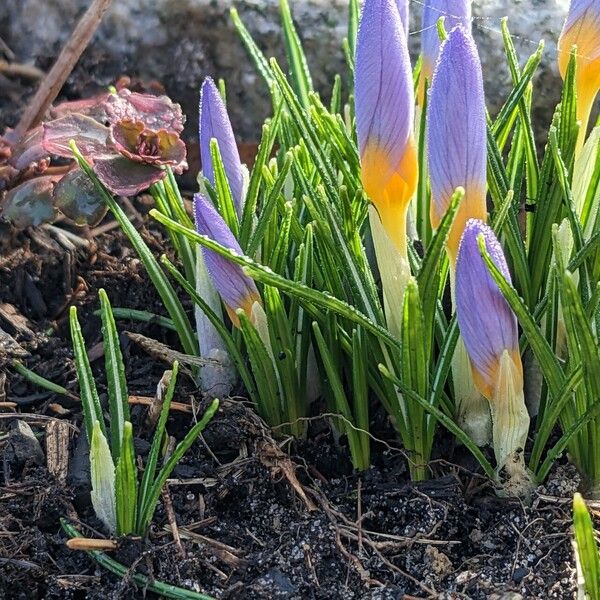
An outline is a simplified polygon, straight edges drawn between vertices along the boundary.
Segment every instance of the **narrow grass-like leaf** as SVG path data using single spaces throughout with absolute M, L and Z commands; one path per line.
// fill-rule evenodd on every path
M 113 459 L 117 464 L 121 451 L 121 441 L 123 437 L 123 431 L 125 422 L 130 420 L 127 385 L 123 360 L 120 347 L 119 338 L 108 297 L 104 289 L 99 289 L 99 296 L 101 307 L 102 333 L 109 404 L 111 443 L 111 450 Z
M 312 81 L 305 54 L 298 34 L 294 25 L 288 0 L 280 0 L 280 8 L 286 53 L 292 80 L 295 89 L 304 107 L 308 107 L 309 102 L 308 97 L 309 92 L 312 91 Z
M 193 426 L 188 432 L 184 438 L 176 447 L 169 458 L 160 470 L 150 489 L 147 494 L 146 503 L 141 523 L 142 527 L 142 531 L 146 531 L 152 519 L 162 488 L 176 466 L 208 424 L 218 409 L 219 405 L 219 401 L 214 399 L 203 415 L 200 421 Z
M 600 600 L 600 550 L 594 536 L 594 530 L 592 521 L 585 502 L 580 494 L 576 493 L 573 499 L 573 517 L 575 537 L 579 562 L 585 581 L 585 590 L 591 600 Z
M 417 403 L 461 442 L 462 442 L 478 461 L 486 474 L 490 479 L 494 479 L 495 475 L 495 470 L 477 446 L 467 434 L 449 417 L 436 407 L 432 405 L 425 399 L 414 392 L 387 369 L 384 365 L 380 364 L 379 369 L 383 376 L 391 381 L 409 401 Z
M 78 382 L 79 383 L 84 419 L 88 441 L 91 441 L 95 422 L 98 422 L 101 431 L 106 437 L 106 432 L 103 413 L 87 353 L 85 343 L 77 316 L 77 311 L 76 307 L 72 306 L 69 313 L 70 319 L 70 328 Z
M 240 325 L 242 334 L 251 365 L 258 392 L 258 411 L 269 424 L 276 425 L 283 422 L 280 400 L 280 391 L 278 383 L 278 377 L 276 373 L 272 358 L 259 334 L 244 312 L 240 310 L 237 314 L 240 318 Z
M 240 18 L 237 9 L 233 7 L 230 10 L 230 14 L 235 27 L 251 58 L 256 68 L 267 84 L 270 89 L 273 82 L 272 74 L 267 60 L 262 52 L 258 47 Z
M 136 532 L 136 517 L 138 497 L 138 484 L 132 428 L 131 422 L 125 421 L 123 429 L 123 434 L 120 455 L 117 462 L 115 472 L 115 490 L 117 535 L 128 535 Z
M 313 322 L 312 326 L 324 369 L 327 376 L 327 382 L 330 388 L 332 396 L 334 400 L 336 411 L 344 418 L 339 420 L 339 426 L 346 433 L 347 437 L 353 465 L 356 469 L 361 470 L 368 468 L 368 458 L 364 456 L 362 440 L 355 426 L 355 420 L 350 407 L 339 372 L 340 366 L 340 362 L 334 359 L 319 327 L 318 323 Z
M 152 501 L 152 487 L 154 483 L 159 454 L 162 445 L 171 403 L 175 389 L 179 367 L 179 363 L 175 361 L 172 366 L 171 372 L 159 418 L 154 434 L 146 465 L 139 488 L 136 532 L 144 534 L 152 514 L 149 519 L 147 516 L 150 511 L 154 511 L 154 506 L 150 506 Z
M 146 323 L 152 325 L 154 324 L 172 331 L 176 331 L 174 323 L 170 318 L 145 311 L 119 307 L 114 307 L 112 311 L 114 318 L 118 320 L 131 320 Z M 93 315 L 100 316 L 100 311 L 94 311 Z

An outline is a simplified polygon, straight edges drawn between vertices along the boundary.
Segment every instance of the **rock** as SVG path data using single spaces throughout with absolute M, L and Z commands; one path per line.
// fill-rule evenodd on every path
M 4 453 L 4 459 L 12 468 L 16 470 L 21 468 L 28 464 L 41 465 L 45 462 L 45 455 L 42 448 L 31 427 L 24 421 L 18 420 L 10 428 L 8 440 Z
M 182 103 L 189 120 L 188 135 L 196 136 L 198 90 L 204 75 L 224 78 L 228 86 L 228 102 L 236 132 L 245 141 L 254 141 L 258 137 L 262 120 L 270 109 L 263 81 L 256 72 L 231 22 L 228 9 L 235 3 L 242 19 L 266 55 L 282 59 L 284 50 L 279 21 L 279 0 L 116 0 L 64 91 L 74 96 L 84 89 L 111 84 L 120 73 L 160 81 L 172 97 Z M 541 37 L 547 41 L 544 61 L 536 80 L 537 115 L 542 129 L 546 130 L 560 90 L 556 65 L 556 42 L 568 5 L 568 0 L 475 0 L 473 28 L 483 62 L 489 107 L 492 113 L 501 107 L 510 80 L 504 54 L 499 20 L 506 15 L 522 63 L 535 50 Z M 16 54 L 16 60 L 47 68 L 67 38 L 75 21 L 90 0 L 21 0 L 6 3 L 0 22 L 0 36 Z M 347 29 L 347 0 L 294 0 L 290 3 L 306 51 L 316 87 L 327 97 L 335 73 L 347 73 L 341 45 Z M 413 0 L 410 45 L 414 56 L 418 53 L 421 3 Z
M 448 556 L 439 550 L 435 546 L 429 545 L 425 549 L 425 556 L 429 563 L 434 574 L 442 579 L 449 575 L 453 570 L 453 566 Z
M 288 598 L 297 597 L 298 589 L 287 576 L 280 570 L 276 568 L 272 568 L 254 582 L 251 587 L 258 591 L 267 591 L 270 598 Z

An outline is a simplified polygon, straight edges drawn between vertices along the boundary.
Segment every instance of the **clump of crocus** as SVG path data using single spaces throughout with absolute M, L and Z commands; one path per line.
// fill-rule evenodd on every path
M 425 84 L 426 80 L 431 84 L 434 69 L 438 59 L 441 43 L 437 25 L 440 18 L 444 18 L 444 26 L 446 31 L 450 31 L 460 24 L 467 32 L 471 29 L 471 0 L 425 0 L 423 8 L 421 42 L 422 64 L 419 82 L 418 95 L 418 104 L 423 107 Z
M 401 316 L 398 304 L 403 296 L 407 280 L 410 275 L 407 256 L 406 220 L 408 207 L 416 187 L 418 176 L 417 153 L 413 134 L 414 98 L 411 68 L 404 27 L 395 0 L 366 0 L 363 9 L 357 41 L 355 83 L 356 122 L 361 164 L 361 178 L 365 192 L 373 204 L 369 214 L 378 265 L 381 273 L 388 326 L 394 334 L 399 335 Z
M 435 230 L 449 207 L 452 196 L 458 187 L 465 190 L 447 242 L 447 251 L 450 261 L 451 294 L 455 305 L 455 267 L 459 244 L 466 222 L 473 217 L 485 222 L 487 216 L 486 203 L 486 114 L 482 72 L 476 46 L 470 34 L 461 26 L 456 26 L 442 46 L 430 90 L 427 117 L 427 153 L 431 187 L 431 223 Z M 452 366 L 457 422 L 480 445 L 488 444 L 490 437 L 490 414 L 487 402 L 480 394 L 473 382 L 463 341 L 458 339 Z
M 492 416 L 492 436 L 501 494 L 526 496 L 531 492 L 532 479 L 524 464 L 524 451 L 530 420 L 524 401 L 522 364 L 520 354 L 517 320 L 489 271 L 482 256 L 482 247 L 486 250 L 494 263 L 506 279 L 510 282 L 510 273 L 501 247 L 492 230 L 480 220 L 473 219 L 468 221 L 461 240 L 456 269 L 456 307 L 459 326 L 471 363 L 475 384 L 489 402 Z
M 215 180 L 214 169 L 210 146 L 211 140 L 216 139 L 225 172 L 236 208 L 239 217 L 241 217 L 244 201 L 247 175 L 241 161 L 232 126 L 223 100 L 213 80 L 208 76 L 201 87 L 200 98 L 199 120 L 200 124 L 199 136 L 200 144 L 200 153 L 203 176 L 215 187 Z
M 91 164 L 100 181 L 113 193 L 126 196 L 138 194 L 166 176 L 165 167 L 171 167 L 176 174 L 187 168 L 185 143 L 180 139 L 184 119 L 180 107 L 165 96 L 136 93 L 124 88 L 114 93 L 106 93 L 86 100 L 64 103 L 50 110 L 50 119 L 30 131 L 20 140 L 13 142 L 10 151 L 10 163 L 3 171 L 8 190 L 2 203 L 3 215 L 21 226 L 36 225 L 54 220 L 58 209 L 77 224 L 95 225 L 104 215 L 107 208 L 85 175 L 71 163 L 49 173 L 47 169 L 51 156 L 73 158 L 69 142 L 74 139 L 80 151 Z
M 577 102 L 577 117 L 581 124 L 577 146 L 578 152 L 582 149 L 593 104 L 600 87 L 600 2 L 596 0 L 572 0 L 564 26 L 559 39 L 559 68 L 562 76 L 565 77 L 570 58 L 571 49 L 576 45 L 576 80 Z

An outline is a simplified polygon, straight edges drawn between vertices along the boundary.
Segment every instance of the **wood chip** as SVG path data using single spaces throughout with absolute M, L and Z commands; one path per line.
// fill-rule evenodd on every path
M 65 482 L 67 477 L 69 462 L 69 444 L 70 430 L 69 425 L 66 421 L 58 420 L 54 420 L 49 422 L 46 428 L 46 458 L 48 471 L 53 475 L 61 482 Z
M 72 550 L 85 551 L 113 551 L 117 549 L 118 545 L 116 541 L 105 539 L 85 538 L 79 537 L 77 538 L 72 538 L 66 542 L 67 547 Z

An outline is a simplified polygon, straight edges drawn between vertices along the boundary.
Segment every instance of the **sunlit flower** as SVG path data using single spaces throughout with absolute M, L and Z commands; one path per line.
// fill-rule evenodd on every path
M 559 68 L 562 76 L 565 77 L 572 47 L 577 45 L 576 58 L 577 117 L 581 122 L 581 128 L 578 141 L 578 151 L 582 148 L 593 103 L 600 88 L 600 0 L 572 0 L 570 6 L 566 21 L 559 39 Z
M 432 199 L 431 206 L 431 218 L 433 229 L 437 227 L 447 211 L 453 194 L 458 187 L 464 188 L 465 193 L 448 239 L 447 249 L 451 258 L 455 262 L 459 243 L 466 221 L 472 217 L 486 221 L 486 121 L 484 92 L 481 66 L 475 44 L 470 34 L 460 26 L 456 26 L 450 33 L 443 45 L 433 78 L 430 92 L 427 116 L 427 150 Z
M 423 97 L 426 79 L 431 85 L 431 80 L 438 57 L 441 43 L 437 27 L 437 23 L 441 17 L 444 17 L 444 26 L 447 31 L 451 31 L 455 26 L 460 25 L 466 30 L 470 32 L 471 24 L 471 0 L 425 0 L 423 9 L 421 43 L 421 49 L 423 62 L 420 77 L 418 95 L 418 104 L 423 107 Z
M 219 294 L 234 325 L 239 325 L 239 318 L 236 312 L 241 308 L 252 321 L 253 311 L 255 302 L 261 305 L 261 299 L 254 281 L 245 274 L 241 266 L 220 255 L 216 252 L 204 247 L 202 250 L 207 271 L 214 286 Z M 197 193 L 194 197 L 194 212 L 196 229 L 200 235 L 204 235 L 224 246 L 241 255 L 242 251 L 236 239 L 222 217 L 207 198 Z
M 395 336 L 400 337 L 402 300 L 410 272 L 407 254 L 407 213 L 410 201 L 416 188 L 418 176 L 418 162 L 413 132 L 414 100 L 412 74 L 404 26 L 395 0 L 365 0 L 357 40 L 355 79 L 355 100 L 357 132 L 361 164 L 361 177 L 364 190 L 372 203 L 369 209 L 370 225 L 383 288 L 384 306 L 388 328 Z
M 214 187 L 215 177 L 210 148 L 210 143 L 213 138 L 217 140 L 224 168 L 235 204 L 239 215 L 241 215 L 244 199 L 244 172 L 231 124 L 224 102 L 215 84 L 211 78 L 207 77 L 202 86 L 200 94 L 200 107 L 199 112 L 200 128 L 199 132 L 200 144 L 200 152 L 203 174 Z
M 508 476 L 507 491 L 518 494 L 525 493 L 529 487 L 530 479 L 524 465 L 523 452 L 525 446 L 530 420 L 524 401 L 523 386 L 523 372 L 520 354 L 517 319 L 491 275 L 481 255 L 479 244 L 481 239 L 493 261 L 505 278 L 510 282 L 510 273 L 501 247 L 492 230 L 480 220 L 472 219 L 467 222 L 460 245 L 456 270 L 456 307 L 459 326 L 471 363 L 475 384 L 490 403 L 493 424 L 492 435 L 497 467 L 502 476 Z
M 406 255 L 406 212 L 417 183 L 417 156 L 413 134 L 414 102 L 411 68 L 404 29 L 395 0 L 366 0 L 362 14 L 357 43 L 355 85 L 357 131 L 361 161 L 361 176 L 365 191 L 375 206 L 385 230 L 398 249 Z

